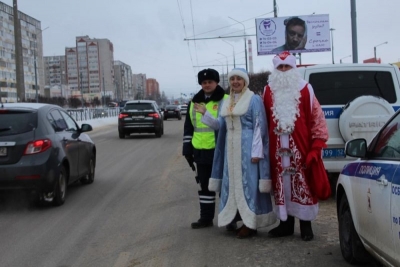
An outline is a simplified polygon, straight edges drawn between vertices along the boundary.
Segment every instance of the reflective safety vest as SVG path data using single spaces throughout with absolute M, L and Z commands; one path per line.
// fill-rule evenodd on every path
M 190 106 L 190 110 L 189 112 L 191 121 L 194 128 L 194 131 L 192 140 L 192 144 L 195 149 L 211 149 L 215 148 L 215 134 L 213 129 L 206 125 L 201 122 L 202 114 L 198 112 L 196 112 L 194 108 L 193 102 Z M 205 105 L 208 112 L 216 119 L 218 115 L 219 102 L 215 101 L 210 101 Z M 229 96 L 225 94 L 224 99 Z

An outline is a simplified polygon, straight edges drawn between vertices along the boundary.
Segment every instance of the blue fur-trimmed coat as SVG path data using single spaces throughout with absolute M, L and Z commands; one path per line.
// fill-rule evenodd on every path
M 269 144 L 267 130 L 267 123 L 265 111 L 261 97 L 247 89 L 234 108 L 232 112 L 232 116 L 228 113 L 229 103 L 229 99 L 224 100 L 218 119 L 220 124 L 218 137 L 214 156 L 213 167 L 209 187 L 210 191 L 220 192 L 220 199 L 218 221 L 218 226 L 224 226 L 230 223 L 234 218 L 238 210 L 240 214 L 243 222 L 249 228 L 254 229 L 267 226 L 276 222 L 276 215 L 272 212 L 273 208 L 270 194 L 271 188 L 269 156 Z M 253 145 L 258 145 L 262 146 L 263 158 L 257 163 L 251 163 Z M 258 144 L 254 139 L 258 134 Z

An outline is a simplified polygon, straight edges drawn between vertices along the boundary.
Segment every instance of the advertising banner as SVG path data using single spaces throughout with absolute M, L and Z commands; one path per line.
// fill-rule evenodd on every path
M 257 50 L 257 55 L 265 55 L 278 54 L 283 51 L 289 51 L 292 53 L 296 53 L 319 52 L 331 51 L 329 16 L 328 14 L 324 14 L 320 15 L 312 15 L 285 17 L 261 18 L 255 20 L 256 26 Z

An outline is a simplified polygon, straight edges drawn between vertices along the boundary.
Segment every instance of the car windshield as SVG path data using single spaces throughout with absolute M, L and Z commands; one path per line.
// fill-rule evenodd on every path
M 150 103 L 127 103 L 124 108 L 125 111 L 130 111 L 134 110 L 139 111 L 150 110 L 154 110 L 153 105 Z
M 31 131 L 37 127 L 37 113 L 28 111 L 17 111 L 3 110 L 0 114 L 0 136 L 5 136 L 19 134 Z
M 168 109 L 175 109 L 179 107 L 175 105 L 174 105 L 169 105 L 165 107 Z

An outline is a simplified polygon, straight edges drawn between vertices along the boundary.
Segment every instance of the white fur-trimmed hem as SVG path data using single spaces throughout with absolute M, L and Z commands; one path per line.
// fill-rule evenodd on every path
M 259 182 L 259 191 L 262 193 L 270 193 L 271 191 L 271 189 L 272 185 L 271 180 L 267 179 L 269 180 L 264 179 L 260 179 Z
M 209 179 L 209 183 L 208 187 L 209 191 L 218 192 L 222 191 L 221 190 L 222 179 L 221 181 L 221 179 L 211 178 Z

